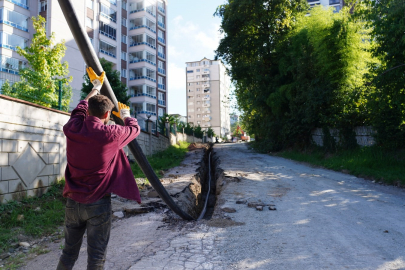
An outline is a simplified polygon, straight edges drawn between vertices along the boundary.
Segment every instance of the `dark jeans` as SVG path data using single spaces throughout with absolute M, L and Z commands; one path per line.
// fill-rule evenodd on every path
M 73 267 L 78 257 L 84 234 L 87 228 L 87 244 L 88 262 L 87 269 L 90 270 L 97 269 L 95 270 L 104 269 L 104 265 L 106 256 L 107 245 L 109 240 L 111 227 L 111 197 L 105 197 L 94 203 L 88 204 L 82 204 L 70 199 L 67 200 L 65 214 L 65 246 L 56 270 L 71 270 Z

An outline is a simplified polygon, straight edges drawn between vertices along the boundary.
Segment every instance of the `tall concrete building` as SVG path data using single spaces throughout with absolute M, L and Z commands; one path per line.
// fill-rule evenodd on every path
M 309 5 L 312 7 L 313 6 L 318 5 L 322 5 L 326 7 L 332 6 L 335 10 L 335 12 L 339 12 L 343 6 L 344 4 L 344 0 L 307 0 Z
M 191 62 L 187 62 L 186 72 L 187 106 L 187 122 L 195 126 L 199 125 L 205 130 L 211 127 L 214 131 L 216 135 L 223 137 L 229 135 L 230 131 L 229 99 L 230 89 L 230 78 L 226 73 L 226 69 L 221 60 L 215 61 L 205 58 L 200 61 Z
M 163 115 L 167 110 L 167 74 L 166 70 L 167 54 L 167 26 L 166 22 L 167 10 L 167 0 L 134 0 L 130 1 L 110 0 L 71 0 L 79 20 L 85 28 L 94 48 L 98 54 L 99 58 L 104 58 L 113 64 L 113 69 L 121 72 L 121 81 L 127 85 L 129 90 L 132 111 L 143 127 L 145 119 L 157 120 L 158 115 Z M 0 0 L 0 52 L 1 56 L 0 85 L 6 80 L 14 82 L 19 80 L 18 69 L 26 65 L 26 61 L 15 52 L 16 46 L 24 47 L 29 45 L 34 32 L 29 18 L 41 14 L 47 21 L 47 33 L 55 32 L 55 42 L 66 41 L 67 50 L 64 60 L 68 61 L 70 74 L 73 78 L 72 86 L 73 90 L 73 99 L 70 106 L 74 107 L 80 99 L 80 92 L 85 72 L 85 63 L 80 53 L 57 1 L 37 0 Z

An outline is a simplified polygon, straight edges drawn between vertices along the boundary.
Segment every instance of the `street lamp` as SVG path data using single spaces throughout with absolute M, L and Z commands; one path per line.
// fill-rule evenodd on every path
M 151 114 L 147 114 L 147 118 L 146 131 L 149 132 L 149 123 L 151 116 Z

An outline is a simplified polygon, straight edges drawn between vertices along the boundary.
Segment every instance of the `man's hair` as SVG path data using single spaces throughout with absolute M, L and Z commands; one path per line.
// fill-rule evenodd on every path
M 89 106 L 88 111 L 89 109 L 89 115 L 102 118 L 107 111 L 111 111 L 113 109 L 114 105 L 111 100 L 107 97 L 103 95 L 98 95 L 91 97 L 88 101 Z

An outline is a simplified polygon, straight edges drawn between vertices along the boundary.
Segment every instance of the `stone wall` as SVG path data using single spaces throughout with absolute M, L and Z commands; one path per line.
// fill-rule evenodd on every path
M 66 165 L 66 157 L 65 153 L 66 145 L 66 141 L 62 129 L 63 125 L 68 121 L 70 114 L 50 109 L 27 102 L 0 95 L 0 203 L 10 200 L 17 200 L 25 196 L 35 196 L 40 195 L 45 192 L 47 187 L 57 179 L 63 176 Z
M 354 130 L 356 134 L 356 136 L 357 144 L 361 146 L 371 146 L 375 144 L 375 140 L 373 136 L 374 132 L 375 132 L 372 128 L 372 127 L 367 126 L 364 126 L 360 127 L 356 127 Z M 323 146 L 323 130 L 320 128 L 313 130 L 312 134 L 312 138 L 315 144 L 319 146 Z M 339 131 L 335 129 L 329 129 L 330 134 L 332 135 L 337 143 L 339 143 L 340 139 L 339 135 Z

